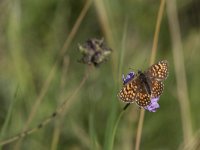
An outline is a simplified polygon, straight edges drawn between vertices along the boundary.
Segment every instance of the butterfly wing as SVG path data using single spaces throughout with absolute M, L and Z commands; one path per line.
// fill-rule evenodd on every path
M 128 83 L 124 85 L 122 89 L 120 91 L 118 95 L 118 96 L 123 102 L 130 103 L 136 102 L 140 107 L 144 107 L 148 105 L 150 102 L 150 96 L 147 92 L 144 86 L 145 86 L 144 83 L 143 84 L 139 78 L 139 77 L 138 75 L 135 79 Z
M 123 86 L 121 90 L 119 91 L 118 96 L 123 102 L 129 103 L 133 103 L 135 100 L 138 87 L 138 78 L 135 78 L 135 79 L 130 82 L 129 82 Z
M 152 80 L 151 81 L 151 98 L 156 98 L 160 96 L 163 92 L 164 88 L 164 85 L 162 81 Z
M 147 77 L 148 76 L 150 79 L 154 79 L 158 81 L 162 81 L 166 79 L 168 75 L 168 62 L 167 60 L 163 60 L 161 61 L 160 61 L 157 63 L 153 65 L 149 68 L 148 69 L 145 73 Z
M 142 84 L 139 85 L 141 86 L 139 86 L 135 101 L 136 101 L 137 105 L 141 106 L 139 107 L 144 107 L 150 104 L 151 100 L 150 101 L 150 96 L 145 88 L 145 86 L 143 82 Z

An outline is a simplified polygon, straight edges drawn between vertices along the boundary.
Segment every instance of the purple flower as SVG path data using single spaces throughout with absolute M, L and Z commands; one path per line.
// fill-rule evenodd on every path
M 156 110 L 160 107 L 158 103 L 159 97 L 155 97 L 157 98 L 153 98 L 151 99 L 151 103 L 147 106 L 144 107 L 144 109 L 148 110 L 150 112 L 156 112 Z
M 123 83 L 124 85 L 130 81 L 130 80 L 134 78 L 135 73 L 134 72 L 130 72 L 127 76 L 126 74 L 126 78 L 123 73 L 122 77 Z

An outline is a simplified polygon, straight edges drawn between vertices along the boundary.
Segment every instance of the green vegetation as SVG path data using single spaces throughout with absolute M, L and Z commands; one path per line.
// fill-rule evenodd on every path
M 135 149 L 135 145 L 138 123 L 140 115 L 140 109 L 134 104 L 130 105 L 126 111 L 122 112 L 125 104 L 116 96 L 122 85 L 121 76 L 133 70 L 136 72 L 148 68 L 152 54 L 152 48 L 158 14 L 161 1 L 147 1 L 93 0 L 89 1 L 57 0 L 33 0 L 1 0 L 0 5 L 0 104 L 0 142 L 19 134 L 28 129 L 33 129 L 29 135 L 2 146 L 1 149 L 37 150 L 83 150 L 87 149 L 96 150 L 106 149 L 127 150 Z M 177 5 L 178 21 L 169 3 L 165 4 L 164 11 L 161 22 L 155 59 L 156 62 L 165 59 L 169 61 L 169 78 L 164 82 L 165 86 L 164 92 L 159 101 L 160 107 L 156 113 L 145 112 L 140 148 L 146 150 L 164 149 L 168 150 L 179 149 L 198 149 L 200 125 L 199 109 L 200 103 L 199 97 L 200 73 L 200 35 L 199 30 L 200 14 L 194 2 L 178 1 Z M 101 39 L 103 37 L 107 45 L 113 50 L 108 60 L 97 67 L 90 66 L 79 62 L 81 55 L 78 49 L 78 45 L 91 38 Z M 176 26 L 176 20 L 180 26 L 180 33 Z M 43 127 L 36 132 L 38 127 Z M 182 40 L 179 41 L 179 34 Z

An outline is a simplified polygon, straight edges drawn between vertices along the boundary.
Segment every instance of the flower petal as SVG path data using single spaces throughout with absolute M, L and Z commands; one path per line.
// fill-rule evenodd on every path
M 126 78 L 123 73 L 122 77 L 123 83 L 124 84 L 125 84 L 129 82 L 130 80 L 134 78 L 135 73 L 134 72 L 130 72 L 130 73 L 126 75 Z
M 147 110 L 150 112 L 156 112 L 156 110 L 160 107 L 158 103 L 159 97 L 155 98 L 152 98 L 151 101 L 151 103 L 147 106 L 143 108 Z

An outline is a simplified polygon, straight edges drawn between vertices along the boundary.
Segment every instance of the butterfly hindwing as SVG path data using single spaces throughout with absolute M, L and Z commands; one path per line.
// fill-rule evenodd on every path
M 138 105 L 143 107 L 148 105 L 150 102 L 150 96 L 147 92 L 145 88 L 145 86 L 141 81 L 138 75 L 136 78 L 135 76 L 135 79 L 128 83 L 123 86 L 123 87 L 120 91 L 118 95 L 122 101 L 123 101 L 127 103 L 131 103 L 136 102 Z
M 141 83 L 137 93 L 135 101 L 136 101 L 136 102 L 139 106 L 144 107 L 150 104 L 151 100 L 150 102 L 150 96 L 145 88 L 145 85 L 142 83 Z

